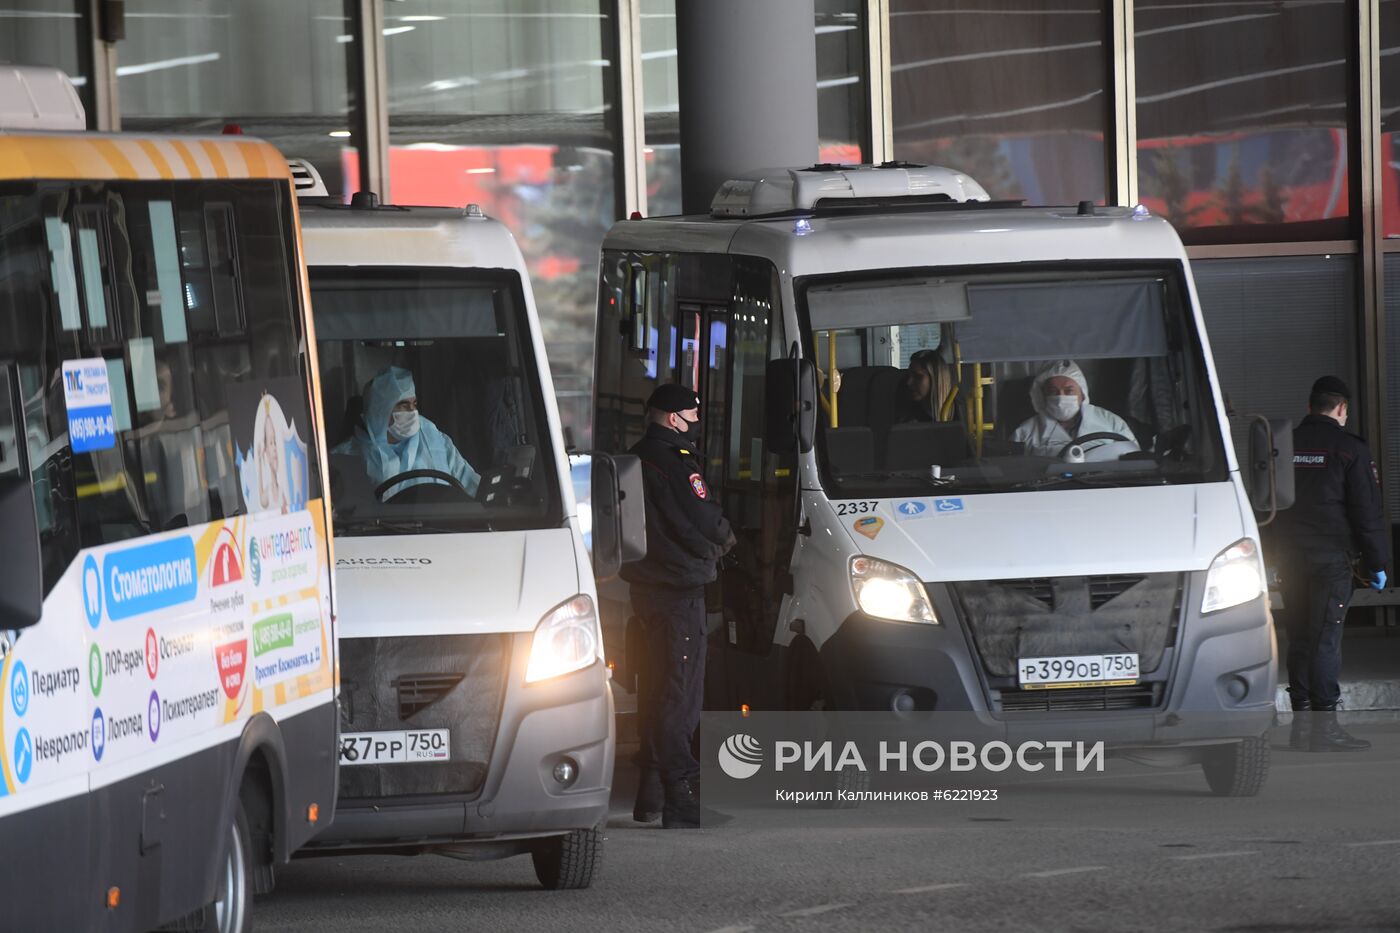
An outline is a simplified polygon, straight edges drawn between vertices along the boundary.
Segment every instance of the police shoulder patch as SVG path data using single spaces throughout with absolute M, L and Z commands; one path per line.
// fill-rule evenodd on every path
M 689 478 L 689 484 L 694 494 L 699 498 L 703 500 L 708 498 L 708 492 L 707 487 L 703 479 L 699 473 L 692 473 Z

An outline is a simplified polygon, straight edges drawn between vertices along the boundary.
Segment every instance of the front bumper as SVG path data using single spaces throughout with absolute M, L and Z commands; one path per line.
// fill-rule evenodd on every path
M 1041 710 L 1018 710 L 1003 702 L 1003 690 L 1013 685 L 987 674 L 972 637 L 945 585 L 927 585 L 943 625 L 888 623 L 855 612 L 819 649 L 832 705 L 841 710 L 891 711 L 893 731 L 898 733 L 898 716 L 942 721 L 950 732 L 984 741 L 1001 740 L 1011 742 L 1059 740 L 1105 741 L 1113 752 L 1155 746 L 1204 745 L 1262 734 L 1272 724 L 1277 676 L 1276 651 L 1268 608 L 1263 598 L 1203 617 L 1199 615 L 1201 574 L 1187 574 L 1180 621 L 1157 669 L 1143 674 L 1142 682 L 1124 699 L 1105 690 L 1097 693 L 1099 709 L 1075 709 L 1062 691 Z
M 450 787 L 436 794 L 340 799 L 333 824 L 312 843 L 313 850 L 412 849 L 529 839 L 596 827 L 606 818 L 612 780 L 615 741 L 613 704 L 606 666 L 600 661 L 587 668 L 540 684 L 524 684 L 530 634 L 516 635 L 497 733 L 484 781 L 476 794 L 454 794 Z M 566 788 L 553 777 L 554 766 L 565 757 L 575 761 L 578 777 Z

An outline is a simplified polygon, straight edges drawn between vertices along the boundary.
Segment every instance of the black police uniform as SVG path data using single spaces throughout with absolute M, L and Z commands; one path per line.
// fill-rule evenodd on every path
M 1276 536 L 1280 552 L 1284 608 L 1281 614 L 1288 637 L 1289 694 L 1294 710 L 1333 713 L 1340 698 L 1339 679 L 1344 618 L 1354 590 L 1353 558 L 1359 556 L 1359 571 L 1370 581 L 1389 561 L 1389 541 L 1382 514 L 1379 481 L 1373 457 L 1365 441 L 1347 432 L 1331 417 L 1309 413 L 1294 431 L 1295 505 L 1278 516 Z M 1326 720 L 1313 716 L 1315 729 L 1309 740 L 1301 740 L 1295 728 L 1294 745 L 1318 749 L 1339 746 L 1327 739 L 1344 736 L 1358 747 L 1367 745 L 1341 732 L 1333 716 Z M 1319 381 L 1318 386 L 1339 387 L 1346 393 L 1341 381 L 1329 378 Z
M 718 559 L 734 544 L 730 528 L 704 478 L 700 460 L 690 440 L 662 425 L 650 424 L 642 440 L 630 450 L 642 460 L 648 547 L 645 559 L 625 565 L 621 576 L 630 583 L 632 606 L 644 629 L 648 661 L 639 666 L 639 724 L 643 784 L 653 775 L 665 786 L 668 820 L 673 791 L 689 796 L 687 785 L 699 776 L 699 764 L 692 751 L 690 739 L 698 726 L 702 708 L 706 648 L 704 587 L 716 577 Z M 693 391 L 686 399 L 652 398 L 651 406 L 679 412 L 697 406 Z M 645 809 L 639 793 L 638 819 Z

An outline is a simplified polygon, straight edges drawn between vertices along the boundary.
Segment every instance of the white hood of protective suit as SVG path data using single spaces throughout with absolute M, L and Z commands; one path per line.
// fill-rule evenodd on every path
M 1083 394 L 1082 405 L 1087 407 L 1091 401 L 1087 380 L 1082 370 L 1073 361 L 1063 360 L 1048 366 L 1035 376 L 1029 391 L 1030 399 L 1035 411 L 1040 415 L 1053 420 L 1047 411 L 1045 403 L 1044 388 L 1049 379 L 1056 376 L 1066 376 L 1074 380 Z
M 396 635 L 470 634 L 532 631 L 547 612 L 581 591 L 572 528 L 564 528 L 449 534 L 409 534 L 385 536 L 340 536 L 335 538 L 337 615 L 340 636 L 347 638 Z

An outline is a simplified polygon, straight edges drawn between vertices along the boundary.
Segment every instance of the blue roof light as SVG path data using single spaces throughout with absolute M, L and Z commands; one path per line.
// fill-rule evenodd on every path
M 795 235 L 802 236 L 811 233 L 813 229 L 810 220 L 805 218 L 799 218 L 795 221 L 793 231 Z

